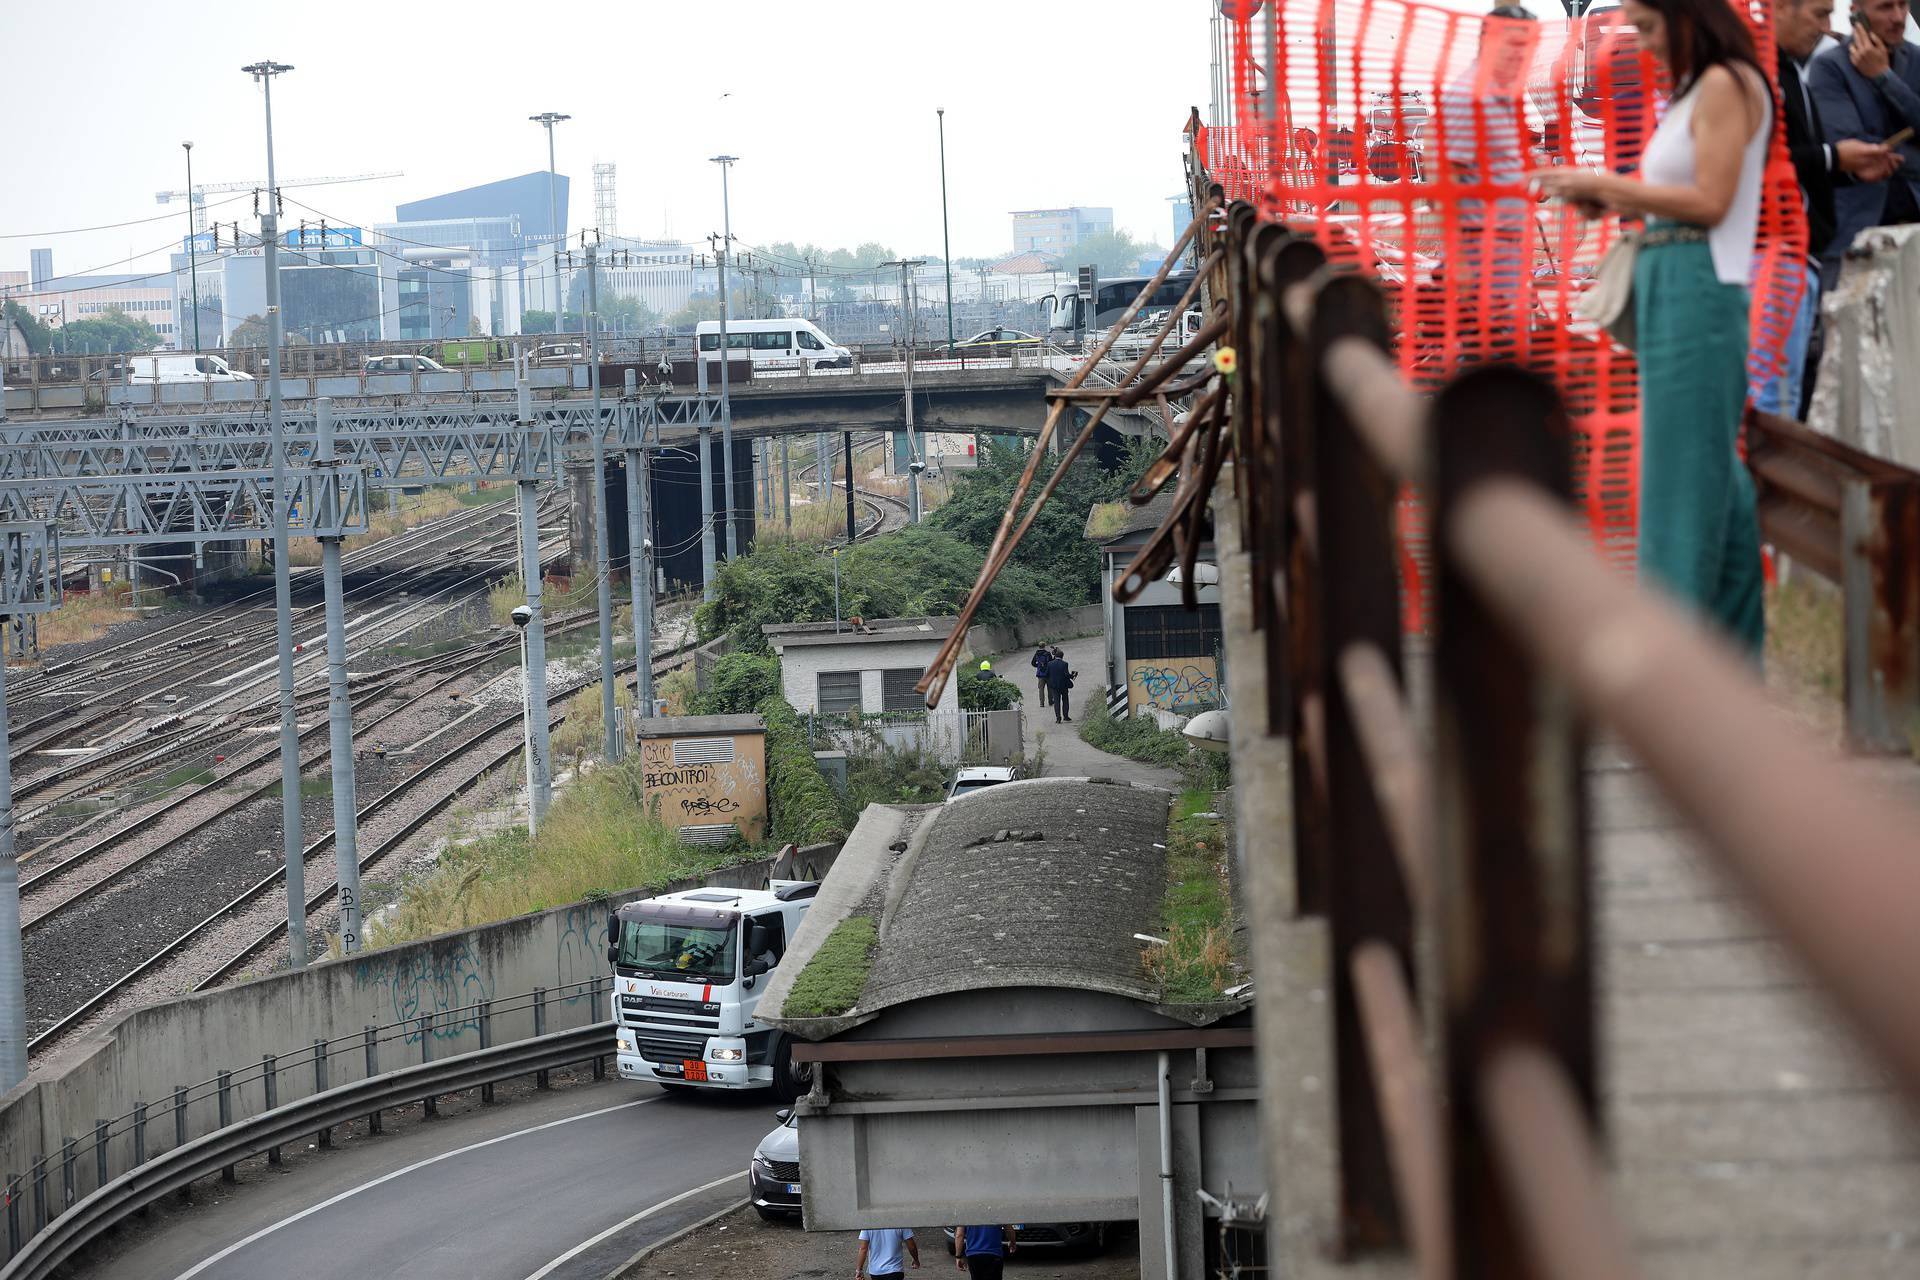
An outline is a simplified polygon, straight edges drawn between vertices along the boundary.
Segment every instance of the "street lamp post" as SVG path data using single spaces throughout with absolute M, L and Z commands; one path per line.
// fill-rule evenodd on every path
M 549 228 L 553 253 L 553 277 L 557 302 L 555 309 L 555 334 L 560 333 L 565 309 L 565 294 L 561 263 L 562 247 L 565 238 L 557 209 L 557 185 L 555 161 L 554 125 L 572 118 L 568 114 L 549 111 L 528 117 L 530 121 L 542 124 L 546 129 L 549 146 L 549 194 L 550 216 Z
M 719 285 L 721 308 L 719 323 L 721 406 L 723 458 L 722 483 L 724 496 L 721 517 L 724 523 L 726 551 L 729 561 L 737 556 L 737 534 L 733 517 L 734 493 L 734 471 L 731 428 L 729 374 L 730 353 L 729 334 L 730 303 L 727 280 L 727 258 L 731 251 L 730 212 L 728 173 L 737 156 L 721 155 L 710 159 L 721 167 L 723 180 L 723 240 L 719 257 Z
M 944 108 L 937 109 L 939 124 L 943 227 L 943 258 L 945 264 L 948 356 L 952 358 L 954 354 L 954 339 L 952 273 L 948 212 L 947 184 L 944 151 Z
M 202 350 L 199 326 L 199 313 L 197 279 L 197 228 L 195 224 L 191 154 L 193 143 L 185 140 L 182 144 L 186 154 L 189 231 L 188 243 L 190 260 L 190 281 L 194 344 L 196 353 Z
M 293 69 L 290 65 L 264 60 L 241 68 L 263 86 L 267 149 L 267 198 L 260 221 L 264 257 L 268 334 L 269 409 L 274 518 L 273 532 L 282 798 L 284 875 L 287 896 L 289 953 L 293 967 L 305 966 L 308 950 L 304 889 L 299 738 L 295 702 L 293 633 L 290 591 L 288 511 L 280 369 L 283 318 L 281 314 L 278 272 L 278 200 L 272 143 L 271 80 Z

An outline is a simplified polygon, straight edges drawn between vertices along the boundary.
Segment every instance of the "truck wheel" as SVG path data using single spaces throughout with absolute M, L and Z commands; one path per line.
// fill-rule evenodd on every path
M 783 1104 L 792 1104 L 810 1089 L 812 1080 L 811 1065 L 797 1062 L 792 1057 L 791 1038 L 780 1036 L 774 1052 L 772 1089 L 777 1100 Z

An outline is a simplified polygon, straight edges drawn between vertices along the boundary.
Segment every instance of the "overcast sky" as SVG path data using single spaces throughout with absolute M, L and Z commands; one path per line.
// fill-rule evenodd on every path
M 201 184 L 262 179 L 265 171 L 261 91 L 238 68 L 264 58 L 295 65 L 274 87 L 276 169 L 281 179 L 400 170 L 405 177 L 285 193 L 354 224 L 391 220 L 397 203 L 546 167 L 545 132 L 526 117 L 549 109 L 573 116 L 557 130 L 558 171 L 574 179 L 570 227 L 592 224 L 591 164 L 617 164 L 620 232 L 699 239 L 720 227 L 720 173 L 706 158 L 731 151 L 733 232 L 745 244 L 790 240 L 834 247 L 876 239 L 906 254 L 939 253 L 942 232 L 936 108 L 944 107 L 954 255 L 994 255 L 1012 247 L 1008 210 L 1076 203 L 1113 206 L 1118 223 L 1144 240 L 1170 240 L 1168 196 L 1182 187 L 1180 131 L 1191 105 L 1205 106 L 1208 76 L 1207 0 L 978 0 L 964 5 L 856 0 L 515 4 L 264 5 L 205 0 L 183 7 L 110 0 L 74 7 L 4 0 L 0 28 L 15 116 L 0 178 L 0 270 L 27 268 L 29 247 L 54 246 L 56 273 L 154 268 L 184 231 L 186 215 L 108 231 L 42 237 L 37 233 L 161 216 L 154 192 L 184 186 L 183 140 L 193 140 L 194 176 Z M 251 226 L 252 198 L 244 196 L 208 216 Z M 289 202 L 282 223 L 309 216 Z

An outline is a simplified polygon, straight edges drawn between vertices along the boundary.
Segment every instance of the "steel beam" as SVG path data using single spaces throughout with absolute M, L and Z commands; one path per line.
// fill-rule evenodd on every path
M 335 535 L 321 537 L 329 691 L 329 750 L 341 955 L 349 955 L 361 947 L 361 898 L 357 850 L 357 792 L 344 620 L 341 539 Z M 333 458 L 329 400 L 315 401 L 320 440 L 314 467 L 323 474 L 340 466 Z M 318 491 L 324 503 L 334 502 L 335 487 L 323 484 Z

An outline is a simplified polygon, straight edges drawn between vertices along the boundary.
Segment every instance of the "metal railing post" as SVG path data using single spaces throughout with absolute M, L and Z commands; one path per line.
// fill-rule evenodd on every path
M 314 1041 L 314 1091 L 317 1095 L 329 1089 L 328 1050 L 327 1040 L 321 1038 Z M 324 1126 L 317 1132 L 316 1141 L 319 1149 L 328 1149 L 332 1147 L 331 1126 Z
M 176 1086 L 173 1092 L 174 1103 L 173 1108 L 174 1114 L 175 1148 L 185 1145 L 188 1140 L 188 1133 L 186 1112 L 188 1089 L 184 1086 Z M 181 1188 L 180 1199 L 182 1203 L 190 1203 L 192 1191 L 190 1184 Z
M 424 1064 L 432 1062 L 432 1041 L 431 1030 L 433 1019 L 431 1015 L 422 1015 L 418 1020 L 421 1042 L 421 1062 Z M 437 1118 L 437 1099 L 430 1093 L 423 1098 L 423 1112 L 426 1119 Z
M 590 980 L 590 989 L 587 1021 L 590 1025 L 595 1019 L 599 1006 L 602 976 L 594 975 Z M 606 1061 L 604 1053 L 596 1053 L 593 1058 L 592 1069 L 593 1077 L 596 1081 L 605 1079 L 606 1071 Z
M 75 1165 L 77 1157 L 77 1141 L 71 1137 L 64 1137 L 61 1146 L 62 1184 L 62 1200 L 60 1212 L 63 1213 L 75 1203 Z
M 9 1174 L 6 1183 L 6 1203 L 9 1258 L 18 1254 L 23 1243 L 19 1209 L 19 1199 L 21 1192 L 21 1181 L 17 1175 Z
M 107 1148 L 110 1124 L 106 1119 L 96 1119 L 94 1134 L 95 1143 L 96 1189 L 105 1185 L 109 1180 L 109 1170 Z
M 491 999 L 478 1002 L 478 1015 L 480 1046 L 483 1051 L 492 1048 L 492 1020 Z M 490 1082 L 481 1085 L 481 1105 L 492 1105 L 495 1100 L 494 1085 Z
M 366 1078 L 371 1079 L 379 1074 L 377 1027 L 368 1023 L 363 1032 L 366 1073 Z M 380 1111 L 377 1107 L 368 1115 L 369 1134 L 378 1134 L 382 1132 L 382 1119 Z
M 1451 1274 L 1496 1280 L 1533 1275 L 1521 1222 L 1491 1141 L 1481 1081 L 1494 1054 L 1517 1041 L 1534 1046 L 1565 1073 L 1591 1131 L 1599 1133 L 1586 795 L 1581 780 L 1586 737 L 1565 687 L 1540 670 L 1519 638 L 1488 609 L 1447 553 L 1446 534 L 1454 509 L 1484 481 L 1519 479 L 1571 503 L 1571 455 L 1566 415 L 1552 387 L 1530 374 L 1495 366 L 1468 373 L 1447 386 L 1433 403 L 1429 440 L 1434 453 L 1437 632 L 1435 659 L 1436 840 L 1441 883 L 1448 885 L 1450 929 L 1440 954 L 1446 1002 L 1446 1146 L 1451 1162 Z
M 265 1110 L 274 1110 L 278 1104 L 277 1077 L 277 1056 L 270 1053 L 263 1055 L 262 1062 L 263 1101 Z M 270 1166 L 279 1166 L 282 1162 L 281 1148 L 276 1144 L 268 1149 L 268 1162 Z
M 146 1145 L 147 1104 L 143 1101 L 137 1101 L 133 1113 L 133 1167 L 138 1167 L 146 1163 L 147 1153 Z
M 36 1234 L 43 1229 L 48 1221 L 46 1186 L 46 1158 L 43 1156 L 36 1162 L 31 1171 L 34 1182 L 34 1203 L 33 1226 Z
M 534 990 L 534 1036 L 538 1037 L 546 1034 L 546 987 L 536 986 Z M 550 1088 L 549 1073 L 544 1068 L 536 1072 L 536 1088 L 543 1090 Z
M 1394 517 L 1397 482 L 1370 452 L 1340 399 L 1329 392 L 1320 375 L 1329 346 L 1354 337 L 1386 351 L 1391 340 L 1383 298 L 1370 280 L 1346 276 L 1319 290 L 1308 343 L 1316 375 L 1311 423 L 1318 586 L 1319 752 L 1328 848 L 1338 854 L 1325 860 L 1329 932 L 1342 1246 L 1352 1253 L 1399 1245 L 1405 1240 L 1404 1209 L 1397 1194 L 1380 1091 L 1375 1088 L 1354 978 L 1353 959 L 1361 945 L 1376 941 L 1392 949 L 1413 989 L 1413 905 L 1385 824 L 1353 709 L 1336 676 L 1344 654 L 1363 645 L 1382 654 L 1399 686 L 1400 625 Z
M 218 1073 L 217 1080 L 218 1096 L 217 1100 L 218 1114 L 218 1127 L 225 1130 L 232 1122 L 232 1088 L 230 1071 L 223 1070 Z M 226 1165 L 221 1172 L 222 1181 L 231 1184 L 237 1181 L 236 1165 Z

